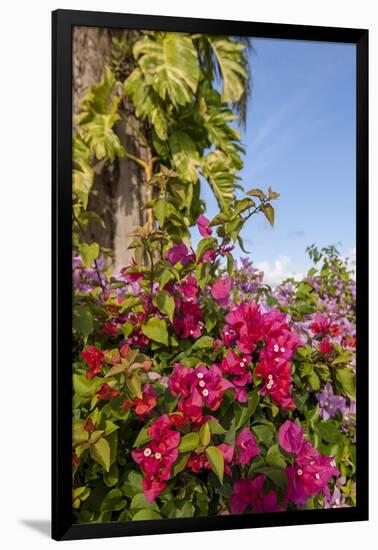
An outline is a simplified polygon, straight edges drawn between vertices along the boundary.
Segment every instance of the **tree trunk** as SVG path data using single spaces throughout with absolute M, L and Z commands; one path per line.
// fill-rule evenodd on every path
M 130 234 L 137 227 L 145 222 L 145 214 L 143 208 L 146 199 L 145 190 L 145 175 L 143 170 L 132 160 L 125 158 L 116 160 L 113 164 L 98 162 L 94 168 L 96 174 L 87 209 L 97 212 L 105 221 L 105 229 L 97 224 L 91 223 L 88 228 L 88 238 L 113 251 L 113 259 L 112 268 L 117 269 L 131 262 L 133 251 L 127 248 L 131 240 Z M 78 100 L 89 89 L 92 84 L 101 81 L 104 65 L 110 60 L 111 54 L 112 35 L 116 32 L 109 29 L 86 27 L 75 27 L 73 38 L 73 113 L 78 113 Z M 146 150 L 131 127 L 123 120 L 119 120 L 116 125 L 115 130 L 127 152 L 145 160 L 147 156 Z M 141 124 L 135 118 L 132 104 L 126 97 L 123 101 L 123 106 L 133 126 L 139 128 Z M 133 68 L 133 58 L 128 62 L 124 63 L 129 74 Z

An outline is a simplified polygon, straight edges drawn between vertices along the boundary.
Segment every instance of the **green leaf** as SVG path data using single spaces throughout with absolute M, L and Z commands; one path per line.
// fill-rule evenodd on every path
M 108 472 L 110 467 L 110 447 L 107 440 L 103 438 L 99 438 L 90 448 L 90 453 L 92 458 L 98 463 Z
M 247 403 L 245 406 L 241 406 L 235 413 L 235 418 L 236 422 L 235 429 L 236 431 L 243 427 L 246 422 L 253 416 L 259 402 L 259 393 L 255 390 L 249 394 Z
M 166 32 L 168 33 L 154 33 L 154 35 L 146 36 L 136 42 L 133 50 L 134 56 L 138 61 L 140 67 L 144 74 L 147 84 L 151 86 L 165 102 L 168 98 L 174 105 L 184 105 L 189 102 L 196 91 L 199 77 L 199 68 L 197 60 L 197 52 L 190 37 L 183 33 Z
M 266 195 L 265 194 L 262 190 L 258 188 L 254 188 L 246 192 L 246 195 L 250 196 L 254 196 L 259 198 L 262 201 L 266 199 Z
M 147 509 L 142 509 L 140 510 L 133 516 L 132 521 L 145 520 L 147 520 L 160 519 L 161 517 L 157 512 L 151 509 L 145 508 Z
M 327 443 L 332 443 L 332 444 L 340 442 L 342 434 L 338 428 L 333 421 L 329 420 L 328 421 L 319 423 L 318 426 L 318 431 L 323 440 Z
M 87 268 L 91 268 L 93 264 L 94 260 L 98 258 L 100 250 L 99 244 L 95 242 L 91 244 L 85 243 L 80 244 L 79 249 L 82 259 L 83 263 Z
M 148 430 L 149 426 L 145 426 L 139 431 L 138 435 L 133 444 L 134 448 L 142 446 L 151 441 L 151 437 L 148 434 Z
M 175 303 L 174 299 L 171 294 L 166 291 L 162 290 L 163 291 L 159 291 L 154 295 L 153 300 L 154 305 L 164 314 L 167 315 L 170 321 L 173 322 L 173 318 L 175 307 Z
M 93 328 L 93 316 L 89 307 L 87 306 L 74 306 L 73 311 L 73 320 L 72 318 L 73 325 L 73 329 L 80 333 L 83 338 L 84 342 L 86 342 L 90 333 L 92 332 Z
M 245 47 L 244 45 L 222 37 L 212 37 L 209 41 L 216 57 L 221 75 L 223 80 L 221 98 L 224 103 L 233 102 L 238 102 L 244 94 L 245 88 L 243 81 L 249 78 L 243 64 L 243 56 L 242 52 Z
M 179 447 L 179 451 L 182 453 L 186 453 L 194 450 L 198 447 L 200 439 L 199 437 L 199 433 L 195 432 L 191 433 L 189 433 L 183 436 L 181 439 Z
M 139 493 L 143 493 L 142 482 L 142 477 L 141 473 L 134 470 L 127 472 L 126 481 L 122 487 L 122 491 L 125 495 L 129 497 L 133 497 L 134 495 Z
M 193 350 L 204 349 L 208 349 L 213 347 L 213 342 L 214 342 L 213 338 L 207 335 L 204 335 L 195 341 L 191 349 Z
M 261 473 L 264 473 L 268 478 L 272 480 L 275 485 L 285 492 L 287 488 L 288 483 L 286 474 L 284 470 L 280 468 L 268 467 L 264 467 Z
M 127 378 L 126 382 L 128 388 L 133 396 L 137 397 L 137 398 L 141 399 L 143 398 L 142 389 L 142 384 L 140 374 L 134 371 L 130 378 Z
M 236 174 L 238 170 L 233 164 L 233 160 L 222 151 L 216 149 L 203 158 L 202 161 L 203 175 L 207 180 L 218 202 L 219 207 L 222 211 L 227 213 L 234 198 L 236 186 L 237 178 Z
M 80 397 L 90 397 L 94 395 L 97 391 L 102 380 L 98 378 L 91 379 L 93 380 L 88 380 L 85 375 L 80 375 L 75 373 L 73 376 L 73 388 L 75 393 Z
M 283 455 L 280 452 L 278 444 L 276 444 L 269 448 L 269 449 L 266 456 L 266 462 L 271 466 L 280 468 L 284 469 L 286 466 L 286 462 Z
M 224 467 L 224 458 L 221 452 L 217 447 L 211 446 L 206 448 L 206 455 L 211 467 L 213 471 L 217 476 L 220 482 L 223 483 Z
M 166 215 L 166 200 L 162 198 L 158 198 L 155 202 L 153 208 L 154 213 L 161 227 L 162 225 L 163 227 L 165 219 Z
M 147 323 L 141 326 L 143 334 L 152 340 L 156 342 L 164 344 L 168 347 L 168 334 L 166 322 L 162 319 L 156 317 L 148 319 Z
M 318 376 L 315 372 L 312 372 L 308 377 L 309 383 L 312 389 L 315 391 L 319 390 L 320 386 L 320 380 Z
M 272 227 L 274 226 L 274 209 L 271 205 L 270 203 L 267 203 L 262 206 L 262 210 L 266 218 L 269 222 Z
M 173 166 L 181 178 L 189 182 L 196 183 L 198 179 L 198 167 L 200 164 L 199 154 L 195 143 L 187 133 L 183 131 L 174 131 L 169 138 L 169 144 L 172 156 L 172 160 Z
M 342 353 L 332 361 L 332 365 L 336 365 L 344 363 L 348 363 L 350 360 L 350 353 L 347 351 L 346 351 Z
M 349 367 L 345 367 L 343 368 L 338 368 L 336 371 L 336 378 L 340 383 L 343 389 L 347 394 L 350 397 L 355 400 L 356 398 L 356 376 L 354 371 Z
M 171 478 L 175 476 L 179 473 L 185 468 L 190 456 L 190 453 L 180 455 L 176 463 L 173 467 Z
M 258 441 L 264 443 L 269 448 L 273 440 L 274 432 L 273 434 L 273 429 L 265 425 L 260 424 L 262 425 L 257 425 L 252 427 L 252 430 L 255 434 L 258 440 Z
M 126 500 L 122 498 L 122 493 L 120 489 L 116 488 L 110 490 L 102 502 L 100 508 L 101 512 L 111 511 L 110 512 L 122 510 L 126 505 Z
M 205 251 L 212 249 L 217 245 L 217 240 L 213 237 L 207 237 L 202 239 L 201 239 L 198 244 L 196 254 L 197 262 L 200 260 Z
M 145 498 L 143 493 L 139 493 L 135 495 L 134 496 L 131 501 L 130 508 L 132 510 L 138 510 L 142 509 L 147 510 L 145 509 L 153 510 L 158 512 L 159 508 L 156 502 L 149 503 Z
M 107 487 L 112 487 L 117 484 L 119 476 L 119 472 L 118 467 L 116 462 L 114 462 L 110 467 L 109 472 L 104 472 L 103 478 L 104 480 L 105 485 L 109 486 Z
M 211 432 L 210 427 L 208 422 L 207 422 L 201 427 L 200 432 L 200 443 L 203 447 L 207 447 L 209 444 L 211 440 Z
M 136 68 L 125 81 L 124 88 L 127 95 L 130 96 L 135 107 L 136 116 L 143 121 L 147 118 L 154 129 L 156 133 L 154 143 L 156 149 L 156 142 L 166 146 L 167 133 L 168 127 L 168 115 L 165 110 L 165 106 L 163 101 L 151 86 L 147 84 L 144 74 L 140 68 Z M 159 155 L 161 153 L 157 151 Z

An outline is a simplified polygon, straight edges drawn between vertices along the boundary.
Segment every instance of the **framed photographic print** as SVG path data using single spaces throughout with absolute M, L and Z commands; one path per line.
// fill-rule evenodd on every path
M 366 30 L 57 10 L 53 15 L 53 448 L 52 534 L 55 540 L 363 520 L 368 519 L 368 319 L 368 34 Z

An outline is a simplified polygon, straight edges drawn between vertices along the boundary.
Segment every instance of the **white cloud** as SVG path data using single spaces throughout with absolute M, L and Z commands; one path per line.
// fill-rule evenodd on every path
M 295 271 L 291 261 L 288 256 L 280 256 L 273 263 L 265 261 L 256 263 L 257 268 L 264 272 L 264 282 L 272 286 L 276 286 L 289 277 L 293 277 L 297 280 L 303 279 L 303 274 Z

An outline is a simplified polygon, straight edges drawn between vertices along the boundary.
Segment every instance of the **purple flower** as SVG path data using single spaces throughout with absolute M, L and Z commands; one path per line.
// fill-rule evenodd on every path
M 185 257 L 186 258 L 188 254 L 188 249 L 184 243 L 179 243 L 181 244 L 174 244 L 167 252 L 165 256 L 168 261 L 173 265 L 177 264 L 178 262 L 182 262 L 184 266 Z
M 290 453 L 294 454 L 298 453 L 302 445 L 304 432 L 303 428 L 294 422 L 287 420 L 281 426 L 278 433 L 278 437 L 280 446 L 286 451 Z
M 347 413 L 346 400 L 342 396 L 334 395 L 333 390 L 331 383 L 327 382 L 324 387 L 323 391 L 316 394 L 319 403 L 320 409 L 320 417 L 325 421 L 332 417 L 336 416 L 338 409 L 344 417 Z

